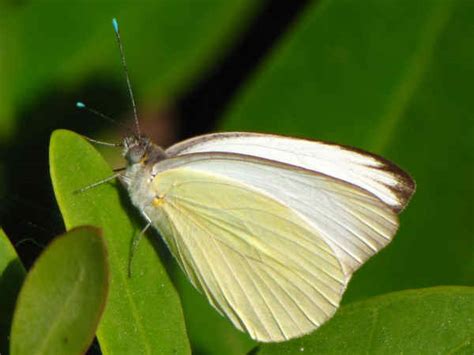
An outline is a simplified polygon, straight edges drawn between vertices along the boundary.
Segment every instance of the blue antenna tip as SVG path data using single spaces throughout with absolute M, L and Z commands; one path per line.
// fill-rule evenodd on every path
M 112 22 L 115 32 L 118 32 L 119 28 L 118 26 L 118 22 L 116 18 L 114 18 L 113 17 Z
M 84 103 L 79 101 L 76 103 L 76 107 L 82 109 L 86 107 Z

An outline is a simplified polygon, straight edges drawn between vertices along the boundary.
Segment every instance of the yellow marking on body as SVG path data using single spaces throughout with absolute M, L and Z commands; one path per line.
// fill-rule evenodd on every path
M 145 153 L 142 157 L 139 162 L 142 165 L 146 165 L 148 160 L 148 154 Z
M 159 197 L 155 197 L 152 201 L 152 205 L 155 207 L 159 207 L 163 205 L 164 201 L 164 196 L 157 196 Z

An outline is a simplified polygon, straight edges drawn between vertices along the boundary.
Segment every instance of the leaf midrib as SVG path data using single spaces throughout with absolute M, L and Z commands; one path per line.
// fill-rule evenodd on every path
M 142 342 L 146 349 L 146 353 L 151 354 L 151 345 L 147 342 L 147 338 L 145 330 L 143 327 L 140 316 L 130 289 L 128 285 L 127 279 L 128 277 L 122 268 L 116 266 L 115 271 L 119 276 L 120 274 L 121 289 L 125 291 L 126 297 L 130 306 L 130 312 L 137 325 L 138 332 L 142 338 Z M 109 243 L 109 254 L 113 261 L 112 265 L 119 265 L 120 258 L 118 256 L 119 253 L 116 251 L 114 243 Z M 102 213 L 97 213 L 100 217 L 101 225 L 106 226 L 110 225 Z M 91 200 L 95 210 L 100 206 L 95 205 L 95 200 L 93 199 Z M 101 343 L 101 349 L 103 346 L 103 342 L 105 338 L 99 337 L 102 338 Z M 101 333 L 101 328 L 99 324 L 98 333 Z M 102 349 L 104 353 L 106 353 L 105 349 Z
M 432 55 L 437 42 L 442 32 L 452 15 L 452 1 L 440 1 L 438 5 L 434 9 L 426 22 L 426 24 L 419 37 L 419 43 L 410 62 L 401 78 L 400 82 L 395 87 L 386 108 L 386 112 L 382 117 L 378 128 L 370 146 L 370 150 L 380 153 L 386 150 L 393 136 L 396 128 L 401 120 L 417 89 L 423 80 L 427 65 Z
M 57 318 L 56 316 L 50 324 L 52 325 L 48 329 L 47 333 L 43 339 L 43 345 L 38 347 L 36 354 L 43 354 L 47 353 L 44 350 L 46 349 L 50 339 L 55 332 L 55 331 L 61 323 L 58 319 L 62 319 L 64 314 L 65 314 L 64 310 L 68 308 L 72 300 L 73 296 L 75 296 L 80 285 L 84 279 L 84 268 L 80 265 L 79 272 L 78 277 L 77 277 L 72 290 L 68 295 L 65 301 L 62 305 L 57 313 Z

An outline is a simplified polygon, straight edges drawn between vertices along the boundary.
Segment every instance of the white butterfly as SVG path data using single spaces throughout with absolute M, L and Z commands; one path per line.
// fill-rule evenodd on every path
M 263 342 L 278 342 L 301 336 L 317 328 L 334 314 L 352 274 L 368 259 L 391 241 L 398 227 L 398 213 L 405 207 L 415 188 L 414 180 L 396 166 L 380 157 L 355 149 L 327 143 L 273 135 L 237 132 L 204 135 L 176 144 L 165 151 L 140 135 L 124 139 L 124 155 L 129 163 L 123 178 L 133 203 L 160 233 L 183 270 L 195 287 L 206 296 L 211 305 L 254 339 Z
M 355 149 L 333 144 L 266 134 L 236 132 L 204 135 L 177 144 L 164 150 L 139 133 L 124 139 L 121 145 L 128 164 L 124 174 L 118 174 L 90 186 L 95 186 L 119 175 L 126 186 L 132 201 L 148 221 L 147 229 L 151 224 L 158 230 L 183 270 L 195 287 L 203 293 L 214 308 L 229 319 L 239 329 L 248 333 L 253 339 L 264 342 L 279 342 L 306 334 L 317 328 L 332 316 L 338 307 L 344 291 L 353 273 L 368 259 L 391 241 L 398 227 L 398 213 L 406 206 L 415 189 L 415 183 L 408 174 L 381 157 Z M 140 131 L 116 19 L 113 23 L 121 53 L 138 132 Z M 87 108 L 80 101 L 78 108 Z

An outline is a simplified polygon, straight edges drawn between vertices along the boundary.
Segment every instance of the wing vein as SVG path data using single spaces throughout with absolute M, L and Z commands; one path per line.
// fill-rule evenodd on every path
M 222 294 L 234 310 L 237 310 L 239 309 L 229 298 L 222 285 L 220 284 L 219 279 L 216 275 L 213 266 L 206 260 L 210 259 L 208 253 L 201 246 L 198 240 L 197 244 L 203 255 L 207 255 L 204 259 L 212 273 L 215 281 L 219 288 Z M 228 268 L 232 273 L 240 288 L 247 301 L 250 305 L 254 305 L 244 288 L 240 282 L 239 278 L 236 277 L 234 270 L 230 267 L 227 259 L 225 256 L 221 255 Z M 198 221 L 188 212 L 187 215 L 188 219 L 192 220 L 195 225 L 199 228 L 207 235 L 209 240 L 211 240 L 218 250 L 220 250 L 217 246 L 215 241 L 213 237 L 209 231 Z M 241 321 L 247 325 L 249 322 L 243 319 L 241 314 L 237 311 L 237 315 L 241 320 Z M 269 336 L 270 333 L 263 322 L 260 322 Z M 252 307 L 256 315 L 257 307 Z M 169 202 L 173 204 L 175 203 Z M 256 317 L 260 318 L 259 316 Z

